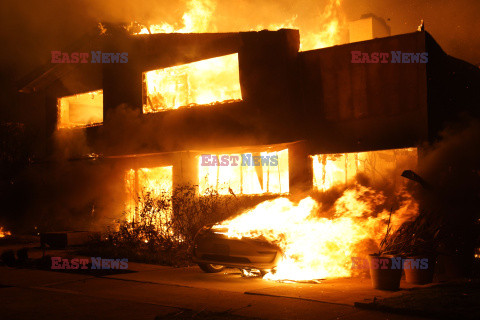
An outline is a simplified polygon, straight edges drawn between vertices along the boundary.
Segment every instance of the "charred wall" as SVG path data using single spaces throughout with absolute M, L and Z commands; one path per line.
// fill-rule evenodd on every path
M 427 137 L 427 89 L 425 64 L 415 63 L 352 63 L 351 51 L 359 51 L 368 53 L 397 51 L 408 52 L 425 52 L 425 35 L 422 31 L 415 33 L 360 42 L 301 53 L 299 59 L 304 113 L 310 142 L 315 153 L 330 153 L 350 151 L 363 151 L 414 146 Z
M 299 136 L 295 108 L 298 101 L 296 63 L 299 46 L 299 35 L 297 30 L 281 30 L 276 32 L 265 31 L 227 34 L 152 35 L 145 38 L 132 37 L 125 47 L 112 47 L 110 51 L 132 49 L 128 64 L 120 65 L 105 65 L 103 69 L 104 104 L 104 124 L 100 138 L 92 141 L 101 153 L 118 154 L 173 151 L 241 145 L 250 145 L 293 141 Z M 243 98 L 241 102 L 229 103 L 205 107 L 183 108 L 151 114 L 142 115 L 142 73 L 151 70 L 228 54 L 238 52 L 240 84 Z M 118 111 L 121 104 L 130 111 Z M 126 118 L 142 118 L 132 122 Z M 131 129 L 128 122 L 136 124 Z
M 106 52 L 129 52 L 129 62 L 124 64 L 106 64 L 56 65 L 28 84 L 25 89 L 40 92 L 43 100 L 37 102 L 45 108 L 46 135 L 48 140 L 56 131 L 58 97 L 99 89 L 104 89 L 104 122 L 101 126 L 77 130 L 82 131 L 89 151 L 109 155 L 178 151 L 202 148 L 217 148 L 247 145 L 264 145 L 304 140 L 309 142 L 312 154 L 409 147 L 433 137 L 447 120 L 465 109 L 478 113 L 479 89 L 478 68 L 445 54 L 431 36 L 424 32 L 418 32 L 303 52 L 299 52 L 299 35 L 298 30 L 285 30 L 274 31 L 204 34 L 166 34 L 138 35 L 114 34 L 80 47 L 86 52 L 97 47 Z M 150 70 L 178 65 L 238 52 L 242 101 L 203 107 L 192 107 L 142 115 L 143 84 L 142 73 Z M 429 52 L 428 64 L 351 63 L 351 52 L 394 52 Z M 54 140 L 48 144 L 52 152 Z

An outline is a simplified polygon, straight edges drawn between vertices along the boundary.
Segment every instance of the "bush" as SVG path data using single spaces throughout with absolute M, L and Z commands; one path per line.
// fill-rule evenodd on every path
M 138 198 L 134 217 L 128 218 L 132 213 L 124 212 L 125 219 L 121 220 L 116 228 L 108 228 L 104 241 L 89 248 L 87 254 L 116 258 L 126 258 L 130 261 L 137 261 L 176 266 L 184 266 L 190 264 L 195 235 L 203 226 L 220 222 L 265 200 L 274 198 L 279 195 L 262 195 L 237 197 L 235 194 L 221 195 L 215 189 L 208 189 L 203 196 L 197 196 L 197 186 L 186 185 L 175 188 L 172 193 L 163 192 L 159 195 L 155 195 L 148 191 L 144 191 Z

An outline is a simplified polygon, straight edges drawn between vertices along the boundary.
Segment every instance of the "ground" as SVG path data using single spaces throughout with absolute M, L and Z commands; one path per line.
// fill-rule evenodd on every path
M 225 274 L 205 274 L 195 267 L 185 268 L 175 268 L 137 264 L 132 263 L 128 267 L 139 272 L 98 277 L 93 277 L 89 275 L 4 267 L 0 267 L 0 307 L 2 319 L 77 319 L 94 318 L 111 319 L 198 318 L 227 319 L 231 318 L 294 319 L 403 319 L 403 316 L 393 316 L 375 311 L 366 311 L 353 307 L 353 301 L 357 299 L 346 290 L 334 289 L 335 284 L 281 284 L 260 279 L 244 278 L 238 272 L 232 271 Z M 362 294 L 357 290 L 353 290 L 354 295 Z
M 255 278 L 244 278 L 238 270 L 230 269 L 218 274 L 205 274 L 197 267 L 176 268 L 129 262 L 127 272 L 100 273 L 93 270 L 87 270 L 82 273 L 36 269 L 32 267 L 14 267 L 0 266 L 0 319 L 95 319 L 99 318 L 104 319 L 419 319 L 415 312 L 405 315 L 390 313 L 393 309 L 383 312 L 355 307 L 356 306 L 372 306 L 377 301 L 395 301 L 411 295 L 419 290 L 433 290 L 432 286 L 412 286 L 402 282 L 400 291 L 390 292 L 375 290 L 371 288 L 370 280 L 360 278 L 324 280 L 319 283 L 283 283 Z M 49 255 L 66 257 L 70 252 L 50 251 Z

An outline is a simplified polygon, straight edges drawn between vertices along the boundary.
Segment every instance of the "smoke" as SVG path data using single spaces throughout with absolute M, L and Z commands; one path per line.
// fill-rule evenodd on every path
M 479 212 L 480 204 L 480 150 L 478 147 L 480 144 L 480 121 L 477 119 L 465 118 L 464 119 L 447 127 L 441 134 L 441 140 L 433 144 L 424 147 L 424 155 L 421 160 L 418 170 L 419 173 L 434 189 L 432 194 L 425 192 L 431 201 L 441 206 L 447 206 L 449 209 L 443 209 L 452 211 L 448 214 L 456 219 L 471 219 L 475 220 L 480 218 Z
M 32 233 L 36 228 L 37 232 L 56 230 L 87 230 L 100 229 L 105 225 L 111 224 L 116 219 L 121 217 L 123 206 L 121 199 L 123 192 L 122 178 L 117 167 L 100 160 L 80 161 L 61 161 L 35 164 L 25 170 L 12 181 L 11 192 L 8 200 L 9 206 L 2 208 L 2 214 L 11 220 L 9 226 L 14 233 Z
M 180 25 L 184 14 L 191 8 L 191 1 L 159 1 L 141 0 L 137 1 L 119 0 L 96 1 L 92 0 L 72 0 L 67 2 L 59 0 L 38 1 L 34 0 L 17 1 L 5 1 L 1 2 L 0 19 L 1 23 L 0 32 L 3 43 L 3 48 L 0 60 L 3 64 L 8 61 L 16 71 L 17 76 L 21 76 L 34 68 L 47 62 L 50 50 L 61 50 L 86 33 L 95 28 L 100 21 L 115 23 L 136 21 L 147 24 L 163 22 Z M 465 0 L 455 1 L 416 1 L 412 0 L 395 3 L 380 0 L 368 1 L 344 0 L 332 2 L 338 3 L 347 21 L 359 19 L 362 14 L 371 13 L 389 20 L 393 34 L 397 34 L 415 31 L 421 19 L 425 20 L 426 28 L 438 41 L 448 53 L 473 63 L 479 63 L 480 39 L 471 31 L 480 29 L 480 22 L 477 18 L 477 14 L 480 10 L 480 2 Z M 211 26 L 220 32 L 235 31 L 246 31 L 259 26 L 280 25 L 293 18 L 301 29 L 313 30 L 323 23 L 322 16 L 332 1 L 328 0 L 277 1 L 273 0 L 256 1 L 250 0 L 225 0 L 198 1 L 211 11 Z

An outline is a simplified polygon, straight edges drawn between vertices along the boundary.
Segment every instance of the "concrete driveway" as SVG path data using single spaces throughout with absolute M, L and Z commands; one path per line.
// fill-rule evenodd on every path
M 308 283 L 282 283 L 255 278 L 244 278 L 234 268 L 218 274 L 205 274 L 198 267 L 175 268 L 152 265 L 129 263 L 129 270 L 134 272 L 97 277 L 92 275 L 5 267 L 0 267 L 0 319 L 83 319 L 87 318 L 116 319 L 241 319 L 257 318 L 262 319 L 403 319 L 407 317 L 371 311 L 356 309 L 352 303 L 369 301 L 373 299 L 402 294 L 402 291 L 391 293 L 371 289 L 369 279 L 343 279 L 322 281 L 318 284 Z M 403 288 L 409 289 L 403 282 Z

